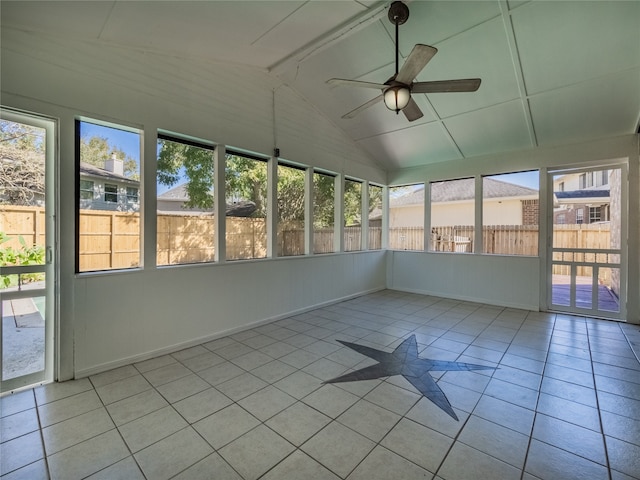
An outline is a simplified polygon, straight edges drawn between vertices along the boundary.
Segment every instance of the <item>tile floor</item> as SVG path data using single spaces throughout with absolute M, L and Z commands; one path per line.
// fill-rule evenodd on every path
M 211 479 L 447 479 L 640 479 L 640 364 L 633 348 L 640 346 L 640 327 L 599 320 L 510 309 L 386 290 L 292 317 L 174 353 L 79 380 L 41 387 L 1 398 L 1 479 Z M 346 373 L 375 365 L 376 361 L 335 341 L 339 340 L 391 352 L 414 333 L 420 358 L 478 364 L 498 368 L 473 371 L 428 371 L 455 411 L 458 421 L 420 393 L 401 375 L 343 383 L 322 383 Z

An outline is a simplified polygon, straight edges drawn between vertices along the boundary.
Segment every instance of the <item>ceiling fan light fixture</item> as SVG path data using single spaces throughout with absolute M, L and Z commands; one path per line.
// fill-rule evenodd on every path
M 397 113 L 407 106 L 411 98 L 411 93 L 408 87 L 401 85 L 395 85 L 386 89 L 383 94 L 385 106 L 390 110 L 394 111 Z

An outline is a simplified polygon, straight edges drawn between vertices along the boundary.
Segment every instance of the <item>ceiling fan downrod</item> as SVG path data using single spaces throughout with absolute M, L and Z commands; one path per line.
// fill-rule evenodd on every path
M 402 1 L 394 1 L 390 6 L 388 12 L 388 18 L 395 26 L 395 43 L 396 47 L 395 64 L 395 73 L 397 76 L 399 69 L 399 26 L 405 23 L 409 16 L 409 9 Z

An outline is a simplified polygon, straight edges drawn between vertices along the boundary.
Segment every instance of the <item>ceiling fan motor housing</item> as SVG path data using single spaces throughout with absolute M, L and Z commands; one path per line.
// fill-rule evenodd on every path
M 409 16 L 409 10 L 407 6 L 401 1 L 394 1 L 390 6 L 388 12 L 388 17 L 391 23 L 395 25 L 400 25 L 404 24 L 407 20 Z

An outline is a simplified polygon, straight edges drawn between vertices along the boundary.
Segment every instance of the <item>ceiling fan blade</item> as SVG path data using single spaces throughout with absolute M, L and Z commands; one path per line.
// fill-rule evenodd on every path
M 409 85 L 437 52 L 437 49 L 431 46 L 420 44 L 416 44 L 400 69 L 394 81 Z
M 370 82 L 359 81 L 355 80 L 342 79 L 338 78 L 332 78 L 327 81 L 328 84 L 333 85 L 342 85 L 359 87 L 377 89 L 381 90 L 387 88 L 388 85 Z
M 412 97 L 408 104 L 402 111 L 407 119 L 407 120 L 411 122 L 423 117 L 423 113 L 420 109 Z
M 430 93 L 453 92 L 473 92 L 479 89 L 481 79 L 476 78 L 474 79 L 444 80 L 442 81 L 416 82 L 411 87 L 411 93 Z
M 349 119 L 353 118 L 360 113 L 366 109 L 378 103 L 383 100 L 383 95 L 380 95 L 342 116 L 343 119 Z

